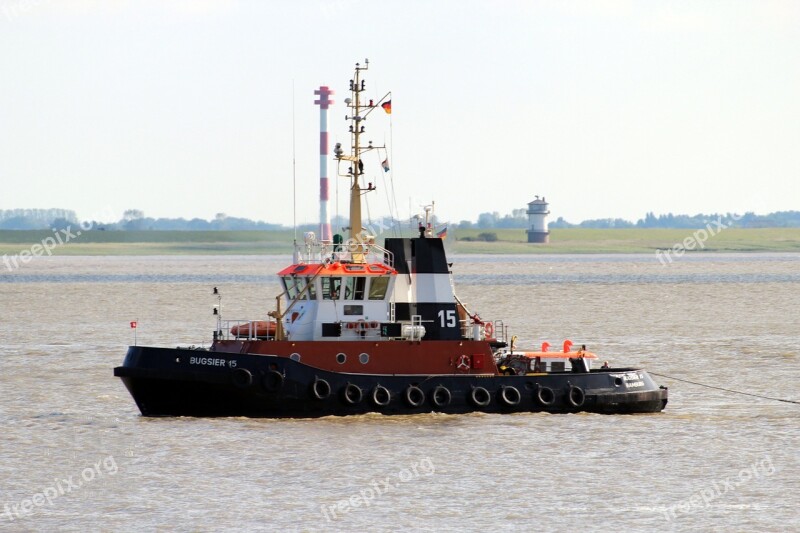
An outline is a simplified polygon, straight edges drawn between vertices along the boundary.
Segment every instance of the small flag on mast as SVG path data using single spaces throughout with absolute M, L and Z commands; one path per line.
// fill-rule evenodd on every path
M 447 227 L 446 225 L 443 229 L 438 232 L 437 233 L 436 235 L 443 240 L 446 239 L 447 235 Z
M 388 157 L 387 159 L 383 160 L 381 164 L 383 168 L 384 172 L 388 172 L 390 169 L 388 161 Z
M 389 100 L 381 104 L 381 106 L 387 114 L 391 114 L 392 110 L 391 109 L 391 100 Z
M 136 329 L 138 325 L 137 322 L 138 321 L 131 321 L 130 324 L 130 328 L 132 329 Z

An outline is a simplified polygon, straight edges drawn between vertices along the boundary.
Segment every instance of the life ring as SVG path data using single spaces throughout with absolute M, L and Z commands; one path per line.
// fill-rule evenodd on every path
M 378 385 L 373 389 L 372 396 L 372 400 L 374 404 L 380 407 L 384 407 L 390 404 L 391 398 L 391 393 L 387 388 L 380 385 Z
M 470 394 L 470 398 L 475 405 L 479 407 L 485 407 L 489 405 L 491 401 L 491 395 L 486 388 L 478 386 L 473 388 Z
M 450 404 L 451 398 L 451 393 L 446 387 L 442 385 L 438 385 L 432 393 L 431 398 L 432 402 L 437 408 L 442 408 Z
M 373 321 L 369 322 L 369 328 L 372 329 L 377 329 L 380 327 L 380 323 L 376 321 Z
M 584 404 L 585 400 L 585 393 L 583 389 L 576 385 L 570 385 L 570 387 L 567 396 L 568 401 L 573 407 L 578 408 Z
M 419 407 L 423 404 L 425 399 L 425 395 L 423 391 L 418 387 L 414 385 L 410 385 L 406 390 L 404 395 L 407 403 L 412 407 Z
M 263 388 L 268 392 L 276 392 L 281 389 L 284 383 L 285 376 L 276 370 L 271 370 L 263 376 L 261 383 Z
M 358 323 L 356 322 L 348 322 L 346 323 L 347 329 L 356 329 Z
M 494 327 L 492 322 L 486 322 L 484 325 L 484 329 L 486 338 L 493 338 L 494 332 Z
M 500 397 L 503 402 L 504 403 L 509 406 L 514 406 L 518 405 L 521 401 L 521 395 L 518 389 L 513 386 L 503 386 L 500 393 Z
M 232 376 L 233 384 L 239 388 L 246 388 L 252 385 L 253 381 L 253 375 L 248 369 L 244 368 L 237 368 L 233 371 Z
M 343 400 L 348 404 L 353 405 L 357 404 L 361 401 L 363 397 L 363 393 L 360 387 L 352 383 L 348 383 L 343 390 L 342 395 Z
M 470 357 L 464 354 L 460 356 L 457 362 L 456 368 L 461 371 L 468 371 L 470 368 Z
M 544 406 L 548 406 L 552 405 L 555 401 L 555 394 L 553 390 L 549 387 L 539 386 L 536 397 L 539 403 Z
M 318 400 L 323 400 L 327 398 L 331 393 L 331 389 L 330 384 L 325 380 L 320 378 L 316 378 L 311 387 L 311 391 L 314 397 Z

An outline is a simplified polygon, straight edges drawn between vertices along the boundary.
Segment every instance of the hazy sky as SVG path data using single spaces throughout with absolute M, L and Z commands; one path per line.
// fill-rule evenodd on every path
M 318 209 L 318 112 L 312 91 L 324 83 L 337 91 L 328 121 L 333 140 L 349 145 L 343 102 L 354 63 L 369 57 L 368 96 L 376 99 L 392 90 L 393 115 L 374 113 L 367 122 L 368 137 L 379 144 L 392 139 L 390 159 L 401 217 L 408 216 L 408 205 L 436 200 L 438 216 L 445 220 L 475 219 L 480 212 L 520 209 L 537 194 L 548 197 L 553 215 L 572 221 L 604 217 L 641 218 L 645 213 L 754 212 L 800 209 L 800 2 L 790 1 L 412 1 L 78 0 L 0 0 L 0 209 L 62 207 L 76 210 L 82 218 L 118 216 L 134 207 L 151 216 L 213 218 L 217 212 L 287 224 L 292 222 L 292 111 L 294 98 L 298 221 L 316 222 Z M 367 175 L 380 186 L 369 198 L 371 214 L 389 214 L 378 157 L 366 162 Z M 345 179 L 340 179 L 340 211 L 346 215 Z

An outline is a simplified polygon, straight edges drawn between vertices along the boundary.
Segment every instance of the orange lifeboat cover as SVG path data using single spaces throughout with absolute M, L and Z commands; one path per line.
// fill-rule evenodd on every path
M 277 328 L 277 323 L 272 321 L 253 321 L 247 323 L 234 325 L 230 331 L 232 335 L 241 336 L 252 335 L 262 337 L 275 335 Z

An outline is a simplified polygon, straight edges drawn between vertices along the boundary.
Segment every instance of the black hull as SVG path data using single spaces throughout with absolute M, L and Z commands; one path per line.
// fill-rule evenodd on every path
M 376 412 L 389 415 L 437 412 L 455 414 L 475 412 L 498 413 L 533 412 L 564 413 L 587 412 L 606 414 L 654 413 L 663 410 L 667 402 L 667 390 L 656 385 L 644 370 L 629 368 L 604 370 L 585 373 L 552 373 L 544 375 L 510 376 L 480 375 L 395 375 L 349 374 L 320 370 L 284 357 L 145 347 L 130 347 L 123 365 L 114 369 L 114 376 L 120 376 L 144 416 L 195 416 L 202 417 L 235 416 L 279 418 L 303 418 Z

